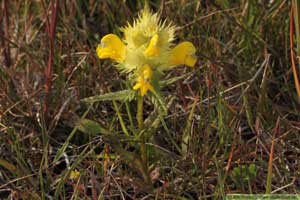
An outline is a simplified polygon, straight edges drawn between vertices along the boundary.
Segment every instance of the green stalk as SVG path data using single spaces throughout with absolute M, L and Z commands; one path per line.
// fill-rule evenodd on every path
M 146 142 L 144 133 L 142 132 L 144 127 L 143 112 L 143 96 L 138 96 L 137 103 L 137 116 L 138 128 L 140 135 L 140 149 L 141 159 L 144 171 L 144 174 L 146 174 L 145 179 L 145 180 L 147 183 L 151 183 L 151 182 L 148 171 L 147 153 L 146 148 Z
M 142 131 L 143 127 L 143 98 L 142 96 L 138 96 L 137 109 L 137 115 L 138 127 L 139 131 Z

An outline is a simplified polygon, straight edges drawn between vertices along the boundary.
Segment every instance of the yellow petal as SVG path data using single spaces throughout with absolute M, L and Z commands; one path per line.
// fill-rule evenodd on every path
M 147 48 L 144 53 L 145 53 L 145 55 L 149 57 L 156 56 L 159 54 L 158 43 L 159 38 L 158 34 L 155 34 L 151 39 Z
M 152 77 L 152 73 L 153 73 L 151 68 L 150 65 L 147 64 L 143 66 L 143 75 L 145 79 L 150 79 Z
M 146 85 L 143 85 L 140 90 L 141 96 L 144 96 L 146 94 L 147 90 L 147 89 Z
M 133 89 L 136 90 L 140 89 L 140 92 L 141 96 L 144 96 L 147 92 L 149 90 L 153 92 L 154 90 L 153 86 L 142 77 L 144 76 L 139 76 L 138 79 L 137 83 L 133 86 Z
M 138 90 L 139 88 L 143 87 L 145 81 L 144 80 L 142 76 L 139 76 L 137 80 L 137 82 L 133 87 L 134 90 Z
M 191 56 L 186 56 L 184 64 L 191 67 L 195 67 L 193 66 L 195 65 L 197 61 L 197 57 L 194 55 L 189 55 Z
M 79 171 L 75 169 L 76 170 L 73 170 L 70 172 L 69 179 L 75 180 L 79 178 L 80 174 L 80 172 Z
M 179 44 L 171 50 L 170 60 L 170 64 L 174 65 L 178 65 L 183 64 L 193 67 L 195 64 L 197 60 L 196 56 L 195 55 L 196 49 L 194 45 L 190 42 L 183 42 Z
M 138 82 L 139 83 L 136 83 L 133 87 L 134 90 L 139 90 L 137 89 L 141 88 L 142 84 Z
M 149 91 L 154 92 L 154 90 L 153 86 L 149 83 L 147 83 L 147 90 L 151 90 Z
M 153 92 L 154 90 L 153 86 L 151 84 L 147 82 L 145 82 L 141 88 L 140 90 L 141 94 L 141 96 L 144 96 L 147 92 L 149 90 Z
M 116 60 L 118 62 L 122 62 L 124 59 L 125 50 L 125 46 L 119 37 L 113 34 L 108 34 L 101 39 L 101 43 L 98 46 L 96 50 L 97 54 L 100 59 L 109 58 Z

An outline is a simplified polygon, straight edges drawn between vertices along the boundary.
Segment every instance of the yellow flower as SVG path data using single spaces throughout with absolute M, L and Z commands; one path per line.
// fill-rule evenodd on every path
M 134 85 L 133 89 L 136 90 L 140 89 L 140 92 L 141 96 L 144 96 L 148 90 L 153 91 L 154 91 L 154 90 L 153 86 L 142 77 L 138 77 L 138 83 L 137 81 L 136 85 Z
M 153 13 L 146 7 L 139 15 L 137 19 L 131 24 L 128 23 L 125 27 L 121 28 L 123 35 L 123 41 L 117 36 L 113 34 L 108 34 L 101 39 L 101 43 L 96 49 L 99 59 L 110 58 L 119 63 L 116 67 L 123 73 L 127 73 L 129 80 L 134 76 L 136 82 L 132 89 L 136 90 L 140 90 L 140 94 L 144 96 L 148 90 L 155 92 L 152 85 L 159 85 L 159 77 L 165 72 L 179 65 L 185 65 L 193 67 L 196 63 L 197 59 L 195 55 L 196 49 L 194 45 L 190 42 L 183 42 L 171 49 L 175 36 L 176 27 L 170 23 L 160 20 L 158 13 Z M 156 72 L 154 75 L 152 70 Z
M 154 56 L 158 56 L 159 52 L 158 45 L 159 38 L 158 34 L 155 34 L 151 39 L 149 44 L 147 48 L 144 53 L 145 53 L 145 55 L 150 57 Z
M 98 46 L 96 50 L 97 54 L 100 59 L 109 58 L 115 60 L 120 63 L 124 60 L 125 54 L 125 46 L 119 37 L 113 34 L 108 34 L 101 39 L 101 43 Z
M 184 64 L 188 66 L 193 67 L 195 64 L 197 60 L 196 56 L 195 55 L 196 49 L 192 43 L 188 42 L 183 42 L 179 44 L 171 50 L 170 60 L 170 64 L 173 65 L 177 65 Z
M 153 73 L 151 67 L 147 64 L 145 65 L 144 65 L 142 69 L 140 75 L 141 73 L 143 77 L 147 80 L 149 80 L 152 76 Z
M 153 86 L 149 83 L 150 78 L 151 80 L 152 74 L 152 70 L 150 66 L 146 64 L 146 65 L 143 66 L 143 68 L 139 74 L 137 83 L 133 86 L 133 89 L 136 90 L 140 89 L 140 92 L 141 96 L 144 96 L 147 92 L 149 90 L 153 92 L 154 90 Z
M 80 174 L 80 172 L 79 171 L 75 169 L 76 170 L 71 171 L 69 177 L 69 179 L 73 180 L 77 180 L 79 178 Z

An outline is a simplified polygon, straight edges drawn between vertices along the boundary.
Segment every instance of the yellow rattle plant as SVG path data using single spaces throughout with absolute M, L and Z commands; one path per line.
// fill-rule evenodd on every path
M 140 155 L 141 171 L 146 182 L 150 182 L 148 170 L 148 164 L 146 144 L 147 139 L 146 135 L 147 131 L 144 130 L 143 110 L 143 99 L 146 94 L 157 99 L 162 108 L 164 104 L 159 94 L 161 87 L 161 83 L 160 79 L 165 72 L 172 69 L 177 66 L 182 65 L 186 65 L 191 67 L 195 66 L 197 59 L 195 55 L 196 49 L 194 45 L 190 42 L 185 41 L 177 45 L 172 44 L 175 38 L 175 26 L 165 21 L 160 21 L 158 14 L 151 13 L 147 7 L 139 13 L 139 17 L 131 24 L 128 23 L 125 27 L 121 28 L 123 35 L 122 39 L 118 36 L 114 34 L 104 35 L 96 49 L 96 53 L 100 59 L 111 59 L 115 62 L 115 66 L 119 69 L 121 73 L 126 73 L 130 87 L 128 90 L 119 91 L 85 99 L 88 102 L 93 102 L 107 100 L 127 100 L 137 98 L 137 113 L 138 131 L 134 134 L 139 141 L 140 147 Z M 129 136 L 127 131 L 123 132 Z

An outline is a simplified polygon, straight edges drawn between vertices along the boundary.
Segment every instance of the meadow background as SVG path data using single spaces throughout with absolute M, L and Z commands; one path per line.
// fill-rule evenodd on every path
M 226 193 L 280 194 L 300 192 L 300 124 L 299 61 L 300 49 L 298 1 L 245 0 L 237 1 L 159 0 L 148 1 L 150 8 L 164 19 L 178 26 L 176 43 L 186 40 L 191 41 L 197 48 L 198 62 L 194 68 L 178 67 L 165 75 L 164 80 L 180 76 L 178 81 L 165 87 L 163 91 L 168 108 L 168 115 L 160 116 L 150 102 L 146 100 L 144 117 L 152 122 L 148 124 L 153 133 L 147 143 L 151 184 L 145 182 L 136 167 L 135 159 L 136 145 L 124 133 L 124 126 L 130 130 L 135 128 L 136 102 L 104 101 L 88 104 L 81 99 L 127 88 L 125 77 L 119 73 L 109 60 L 98 60 L 95 50 L 102 36 L 111 32 L 121 36 L 120 27 L 134 20 L 147 1 L 111 0 L 73 0 L 69 1 L 23 0 L 1 0 L 0 26 L 0 199 L 222 199 Z

